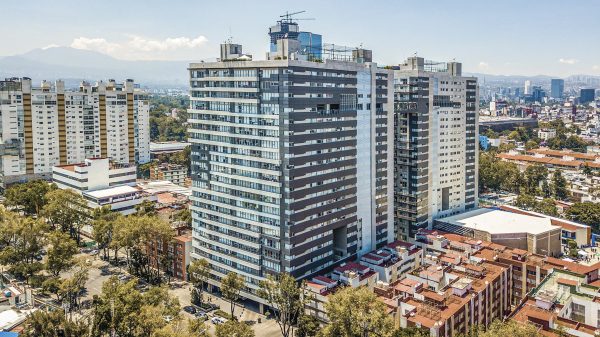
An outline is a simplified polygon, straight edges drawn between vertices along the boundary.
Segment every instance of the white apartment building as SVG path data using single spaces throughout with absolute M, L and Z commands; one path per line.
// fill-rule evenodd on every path
M 453 215 L 476 208 L 478 201 L 478 115 L 477 111 L 479 104 L 477 78 L 462 76 L 462 64 L 457 62 L 438 62 L 428 61 L 420 57 L 410 57 L 394 71 L 395 119 L 395 202 L 397 239 L 411 240 L 418 229 L 432 226 L 434 219 Z
M 105 82 L 99 82 L 93 85 L 83 82 L 77 90 L 66 90 L 63 81 L 56 81 L 53 85 L 49 82 L 43 81 L 40 87 L 33 87 L 30 78 L 13 78 L 0 81 L 0 107 L 1 123 L 0 170 L 1 184 L 5 186 L 12 183 L 34 179 L 50 179 L 53 166 L 80 163 L 89 158 L 109 158 L 117 163 L 133 163 L 149 161 L 149 107 L 146 94 L 136 89 L 132 79 L 119 84 L 112 80 Z
M 125 185 L 136 186 L 136 166 L 131 164 L 121 164 L 110 162 L 108 158 L 93 158 L 87 159 L 82 163 L 57 166 L 53 167 L 52 174 L 52 180 L 60 189 L 71 189 L 81 194 L 86 191 L 92 191 L 111 187 Z
M 554 129 L 539 129 L 538 132 L 538 138 L 543 139 L 541 140 L 547 141 L 552 138 L 556 137 L 556 130 Z

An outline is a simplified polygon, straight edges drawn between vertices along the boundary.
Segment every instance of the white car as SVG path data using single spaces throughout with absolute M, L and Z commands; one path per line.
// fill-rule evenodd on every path
M 227 321 L 226 319 L 218 316 L 216 316 L 211 319 L 211 322 L 216 325 L 224 323 Z

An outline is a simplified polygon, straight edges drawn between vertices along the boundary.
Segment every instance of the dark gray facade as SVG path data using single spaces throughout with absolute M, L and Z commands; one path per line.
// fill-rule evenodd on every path
M 211 265 L 211 284 L 218 286 L 221 278 L 230 271 L 246 277 L 245 297 L 260 301 L 256 294 L 259 281 L 268 275 L 286 272 L 300 279 L 332 267 L 338 262 L 356 257 L 363 250 L 370 250 L 385 244 L 393 237 L 391 190 L 392 156 L 392 71 L 378 69 L 375 64 L 329 61 L 324 63 L 289 60 L 202 63 L 190 65 L 191 85 L 190 140 L 192 144 L 193 216 L 193 258 L 207 258 Z M 358 139 L 365 140 L 372 149 L 367 154 L 367 163 L 358 164 Z M 362 116 L 367 116 L 366 122 L 358 123 Z

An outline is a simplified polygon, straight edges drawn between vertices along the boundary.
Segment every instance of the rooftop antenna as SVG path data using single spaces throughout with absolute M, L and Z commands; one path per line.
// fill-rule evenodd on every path
M 232 34 L 231 26 L 229 26 L 229 35 L 226 41 L 227 44 L 231 44 L 233 39 Z

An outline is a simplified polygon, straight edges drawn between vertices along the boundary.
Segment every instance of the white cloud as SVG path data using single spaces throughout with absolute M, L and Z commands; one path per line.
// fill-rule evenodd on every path
M 101 52 L 117 58 L 134 60 L 165 59 L 183 59 L 192 57 L 197 59 L 198 50 L 205 47 L 208 41 L 206 37 L 202 36 L 194 37 L 170 37 L 163 39 L 153 39 L 135 35 L 127 35 L 127 40 L 119 42 L 108 41 L 106 38 L 98 38 L 79 37 L 74 39 L 70 46 L 73 48 L 89 50 Z
M 138 36 L 132 36 L 130 41 L 128 41 L 128 46 L 138 50 L 145 51 L 162 51 L 178 49 L 183 48 L 188 48 L 188 49 L 200 47 L 205 44 L 207 40 L 204 36 L 200 36 L 196 38 L 181 37 L 171 38 L 167 38 L 163 40 L 158 40 L 146 39 L 142 37 Z
M 594 70 L 600 70 L 600 65 L 595 65 L 591 68 Z
M 483 61 L 481 61 L 480 63 L 479 61 L 478 68 L 482 70 L 486 70 L 489 69 L 489 64 Z
M 43 50 L 46 50 L 52 48 L 60 47 L 59 45 L 55 44 L 52 44 L 48 45 L 44 47 L 40 48 Z
M 560 58 L 559 61 L 560 63 L 572 65 L 578 62 L 578 60 L 576 59 L 568 59 Z
M 122 47 L 116 43 L 109 43 L 106 39 L 102 38 L 94 38 L 80 37 L 73 40 L 70 47 L 77 49 L 91 50 L 100 52 L 111 55 L 118 49 Z

